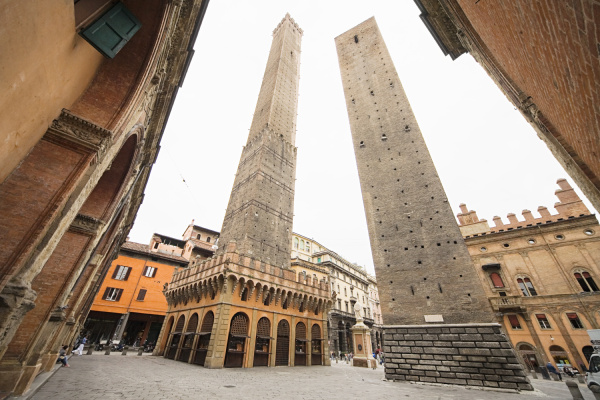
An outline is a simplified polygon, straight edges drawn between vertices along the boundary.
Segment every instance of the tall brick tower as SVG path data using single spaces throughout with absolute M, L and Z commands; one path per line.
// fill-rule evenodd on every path
M 510 344 L 500 330 L 500 325 L 493 322 L 493 314 L 472 266 L 472 262 L 414 115 L 374 18 L 371 18 L 336 38 L 336 44 L 346 100 L 378 284 L 385 332 L 386 378 L 391 379 L 522 389 L 531 389 Z
M 272 44 L 248 140 L 243 150 L 219 240 L 219 249 L 215 256 L 205 260 L 198 258 L 190 262 L 189 268 L 176 271 L 164 291 L 169 307 L 155 353 L 170 358 L 211 368 L 269 366 L 329 365 L 328 336 L 328 311 L 332 308 L 331 287 L 327 276 L 313 277 L 290 266 L 296 156 L 295 137 L 297 104 L 298 100 L 300 43 L 303 32 L 288 13 L 274 30 Z
M 247 143 L 242 153 L 221 232 L 219 253 L 223 252 L 230 241 L 235 241 L 238 252 L 270 264 L 286 268 L 290 266 L 290 248 L 292 232 L 296 158 L 295 135 L 298 98 L 300 56 L 300 45 L 303 32 L 287 13 L 284 18 L 274 30 L 272 44 Z

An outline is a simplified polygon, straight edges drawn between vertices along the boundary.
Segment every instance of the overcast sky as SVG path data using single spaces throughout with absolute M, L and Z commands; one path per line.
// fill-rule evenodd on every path
M 304 31 L 301 59 L 297 139 L 298 154 L 297 161 L 294 232 L 309 237 L 373 273 L 373 264 L 334 40 L 339 35 L 372 16 L 376 19 L 414 112 L 455 215 L 463 202 L 491 223 L 493 216 L 514 212 L 522 220 L 521 209 L 531 209 L 537 218 L 537 206 L 546 205 L 554 215 L 556 179 L 564 177 L 574 184 L 530 126 L 470 55 L 463 55 L 454 61 L 444 55 L 419 18 L 419 9 L 409 0 L 250 1 L 246 0 L 212 0 L 209 5 L 195 45 L 195 55 L 168 121 L 157 163 L 153 167 L 145 197 L 130 235 L 132 242 L 148 243 L 153 232 L 179 238 L 193 218 L 197 225 L 220 231 L 243 145 L 246 141 L 265 68 L 274 29 L 288 11 Z

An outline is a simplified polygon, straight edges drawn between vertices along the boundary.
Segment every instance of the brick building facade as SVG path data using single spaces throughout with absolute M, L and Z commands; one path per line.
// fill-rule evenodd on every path
M 371 18 L 339 36 L 335 39 L 374 262 L 384 323 L 386 363 L 386 377 L 390 379 L 532 390 L 509 342 L 493 319 L 492 311 L 483 289 L 472 272 L 472 262 L 447 200 L 445 193 L 418 125 L 375 20 Z
M 4 55 L 0 75 L 4 90 L 0 92 L 2 140 L 0 144 L 0 348 L 0 392 L 21 394 L 27 391 L 36 375 L 52 368 L 61 345 L 72 342 L 79 332 L 100 283 L 134 221 L 171 107 L 193 53 L 192 46 L 209 1 L 189 0 L 161 3 L 149 8 L 143 0 L 105 1 L 82 0 L 74 2 L 55 0 L 34 3 L 9 0 L 0 4 L 1 50 Z
M 414 0 L 422 12 L 421 18 L 445 54 L 455 59 L 465 53 L 470 53 L 485 70 L 515 107 L 521 112 L 596 209 L 600 209 L 600 153 L 600 112 L 597 107 L 600 102 L 600 5 L 592 0 L 556 1 L 531 1 L 521 2 L 509 0 L 485 1 L 450 0 Z
M 216 255 L 207 261 L 194 260 L 187 269 L 176 272 L 165 291 L 169 307 L 164 325 L 155 354 L 209 368 L 293 365 L 325 365 L 329 363 L 327 337 L 327 314 L 332 305 L 329 282 L 294 270 L 290 261 L 296 157 L 295 136 L 299 78 L 301 30 L 288 13 L 273 32 L 273 39 L 247 143 L 243 149 L 222 228 Z
M 476 275 L 479 279 L 495 313 L 497 319 L 503 326 L 518 354 L 520 360 L 528 370 L 535 369 L 549 362 L 558 365 L 567 364 L 582 370 L 581 366 L 587 366 L 589 356 L 593 350 L 586 329 L 600 329 L 600 227 L 595 216 L 591 214 L 565 179 L 558 180 L 559 188 L 556 192 L 559 202 L 555 204 L 556 214 L 551 214 L 546 207 L 538 207 L 539 217 L 534 217 L 530 210 L 523 210 L 521 220 L 514 214 L 508 214 L 508 224 L 497 216 L 493 218 L 494 226 L 490 226 L 486 220 L 480 220 L 475 211 L 469 211 L 463 203 L 458 218 L 465 241 L 473 260 Z

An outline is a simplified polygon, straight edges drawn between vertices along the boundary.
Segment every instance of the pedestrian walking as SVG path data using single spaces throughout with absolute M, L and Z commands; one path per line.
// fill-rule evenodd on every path
M 85 336 L 79 341 L 79 345 L 78 348 L 74 351 L 77 352 L 79 356 L 82 356 L 84 347 L 87 342 L 87 338 Z
M 63 345 L 60 350 L 58 359 L 62 364 L 63 367 L 70 367 L 68 363 L 67 352 L 68 347 L 67 345 Z
M 560 381 L 562 381 L 562 377 L 560 372 L 553 366 L 551 362 L 548 362 L 546 366 L 547 369 L 549 373 L 552 373 L 557 375 Z

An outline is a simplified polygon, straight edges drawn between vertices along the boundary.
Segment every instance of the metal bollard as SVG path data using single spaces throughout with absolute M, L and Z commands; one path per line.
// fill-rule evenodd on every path
M 127 356 L 128 346 L 124 346 L 123 350 L 121 354 L 121 355 L 125 356 L 126 354 Z
M 111 350 L 110 345 L 108 345 L 107 344 L 106 349 L 104 354 L 106 355 L 110 355 L 111 354 Z
M 590 389 L 594 395 L 594 396 L 596 400 L 600 400 L 600 387 L 596 385 L 592 385 L 591 387 L 590 385 Z
M 143 355 L 143 349 L 144 351 L 143 347 L 140 347 L 138 350 L 138 354 L 136 355 L 141 356 Z
M 530 372 L 532 376 L 532 378 L 537 379 L 538 379 L 537 372 L 535 370 L 531 370 Z
M 579 386 L 576 382 L 569 380 L 570 381 L 566 381 L 566 384 L 569 389 L 570 392 L 573 400 L 584 400 L 584 398 L 579 388 Z
M 336 360 L 336 364 L 338 364 L 338 357 L 336 357 L 335 360 Z
M 93 353 L 94 347 L 92 343 L 88 349 L 87 353 L 85 354 L 89 355 L 92 355 Z

